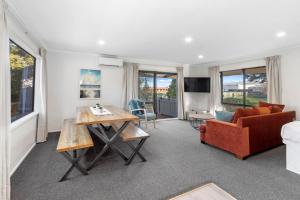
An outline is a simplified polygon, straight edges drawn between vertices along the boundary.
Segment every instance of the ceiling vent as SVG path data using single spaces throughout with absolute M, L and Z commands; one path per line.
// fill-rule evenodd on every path
M 123 66 L 123 60 L 121 59 L 115 58 L 111 58 L 99 57 L 98 60 L 98 65 L 101 66 L 106 66 L 121 67 Z

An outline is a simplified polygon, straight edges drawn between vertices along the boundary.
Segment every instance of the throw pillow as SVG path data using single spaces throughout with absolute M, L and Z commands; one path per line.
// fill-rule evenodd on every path
M 257 109 L 260 115 L 272 114 L 271 113 L 271 108 L 269 107 L 255 107 L 255 109 Z
M 223 111 L 215 111 L 217 121 L 218 120 L 227 122 L 231 122 L 233 118 L 234 114 L 233 112 Z
M 271 113 L 282 112 L 285 106 L 286 105 L 278 104 L 273 104 L 265 102 L 260 101 L 259 103 L 259 107 L 271 107 L 269 106 L 273 107 L 271 109 Z
M 278 113 L 283 111 L 283 108 L 280 107 L 275 105 L 276 106 L 272 106 L 271 111 L 273 113 Z
M 250 116 L 259 115 L 259 114 L 258 110 L 254 109 L 246 109 L 238 108 L 235 112 L 234 117 L 232 123 L 237 123 L 238 119 L 241 117 L 245 117 Z

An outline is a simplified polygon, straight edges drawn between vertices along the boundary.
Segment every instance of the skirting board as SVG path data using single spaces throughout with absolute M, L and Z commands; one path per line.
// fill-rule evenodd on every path
M 30 152 L 31 152 L 34 147 L 35 147 L 36 143 L 34 143 L 24 155 L 17 164 L 11 171 L 10 174 L 11 177 L 14 173 L 25 159 Z

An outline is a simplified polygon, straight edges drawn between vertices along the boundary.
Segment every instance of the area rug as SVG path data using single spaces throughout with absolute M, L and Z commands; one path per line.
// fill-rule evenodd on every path
M 181 194 L 177 196 L 171 198 L 168 200 L 237 200 L 237 199 L 213 183 L 209 183 L 202 186 L 196 188 L 187 192 Z

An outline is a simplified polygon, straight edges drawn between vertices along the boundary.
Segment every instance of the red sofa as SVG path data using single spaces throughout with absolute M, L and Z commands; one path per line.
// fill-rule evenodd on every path
M 294 110 L 289 112 L 283 112 L 263 115 L 259 115 L 244 117 L 240 117 L 237 121 L 237 123 L 231 123 L 215 120 L 208 120 L 206 126 L 200 128 L 200 139 L 202 143 L 206 143 L 232 153 L 236 155 L 240 159 L 244 159 L 248 156 L 278 146 L 282 144 L 281 134 L 281 127 L 285 124 L 295 120 L 296 114 Z

